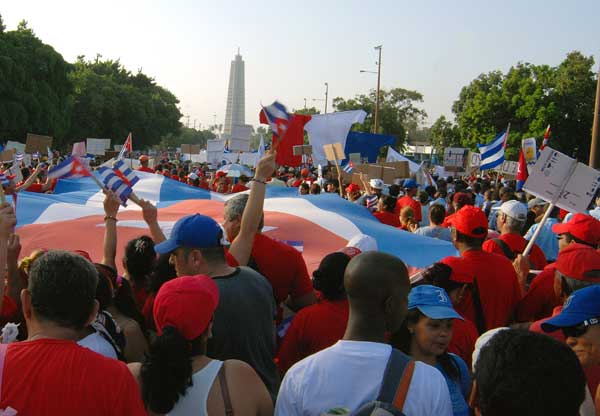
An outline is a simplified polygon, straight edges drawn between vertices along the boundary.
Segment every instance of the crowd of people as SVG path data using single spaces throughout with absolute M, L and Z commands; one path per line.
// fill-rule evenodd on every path
M 118 241 L 119 199 L 107 190 L 105 200 L 103 258 L 95 259 L 83 251 L 65 252 L 48 247 L 22 254 L 13 204 L 0 205 L 0 267 L 7 275 L 1 280 L 0 317 L 4 326 L 0 348 L 0 410 L 7 415 L 327 415 L 600 415 L 600 197 L 594 200 L 588 213 L 569 213 L 555 208 L 546 223 L 539 223 L 548 205 L 542 200 L 514 190 L 513 183 L 495 178 L 441 178 L 425 187 L 411 177 L 388 184 L 361 176 L 359 183 L 345 183 L 330 169 L 276 167 L 273 153 L 260 159 L 252 177 L 214 173 L 205 165 L 162 160 L 151 169 L 147 155 L 139 157 L 140 169 L 216 192 L 237 194 L 224 203 L 223 225 L 200 213 L 179 218 L 167 239 L 160 227 L 157 208 L 148 201 L 139 201 L 148 232 L 128 242 Z M 404 262 L 358 241 L 325 256 L 311 276 L 299 250 L 261 233 L 264 224 L 263 207 L 267 186 L 296 187 L 307 199 L 321 193 L 337 194 L 373 213 L 374 219 L 400 230 L 451 242 L 458 251 L 410 277 Z M 11 176 L 3 191 L 15 195 L 19 190 L 50 192 L 57 183 L 45 180 L 42 165 L 23 173 L 24 181 L 16 185 Z M 537 227 L 543 227 L 528 256 L 522 254 Z M 118 244 L 125 244 L 123 259 L 116 256 Z

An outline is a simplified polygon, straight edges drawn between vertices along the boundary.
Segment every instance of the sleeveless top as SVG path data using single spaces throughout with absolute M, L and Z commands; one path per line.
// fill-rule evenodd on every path
M 184 396 L 179 399 L 172 410 L 168 414 L 168 416 L 185 416 L 192 415 L 207 416 L 207 401 L 210 390 L 224 362 L 217 360 L 212 360 L 203 368 L 192 375 L 192 379 L 193 385 L 187 389 Z

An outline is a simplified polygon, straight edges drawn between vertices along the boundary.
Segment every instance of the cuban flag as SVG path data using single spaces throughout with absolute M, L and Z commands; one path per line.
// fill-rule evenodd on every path
M 122 160 L 125 156 L 125 152 L 127 152 L 131 153 L 132 151 L 132 135 L 130 131 L 117 157 L 117 160 Z
M 551 131 L 550 128 L 550 124 L 549 124 L 544 134 L 544 136 L 542 144 L 539 150 L 542 151 L 548 144 Z
M 521 147 L 519 159 L 519 163 L 516 180 L 517 180 L 516 190 L 521 191 L 524 185 L 528 178 L 528 174 L 527 165 L 524 153 Z
M 38 153 L 37 151 L 33 153 L 32 156 L 33 159 L 40 159 L 41 155 L 39 151 Z
M 348 161 L 348 163 L 342 167 L 342 170 L 347 173 L 352 173 L 354 165 L 353 165 L 352 161 Z
M 91 176 L 91 174 L 85 166 L 81 162 L 78 158 L 71 156 L 59 164 L 48 171 L 48 179 L 82 178 L 81 177 Z
M 264 234 L 278 240 L 302 242 L 302 255 L 310 272 L 316 269 L 323 257 L 346 246 L 349 240 L 362 234 L 371 236 L 377 243 L 378 250 L 398 256 L 410 267 L 411 274 L 447 256 L 458 254 L 451 243 L 406 232 L 381 223 L 365 208 L 332 194 L 298 196 L 295 188 L 268 186 L 264 205 L 265 223 Z M 53 248 L 68 250 L 86 250 L 95 261 L 102 258 L 104 228 L 104 195 L 92 178 L 58 180 L 54 194 L 19 192 L 19 209 L 17 213 L 17 231 L 21 239 L 23 257 L 37 248 L 47 247 L 50 240 Z M 176 221 L 187 214 L 200 213 L 210 216 L 220 223 L 224 221 L 224 202 L 233 196 L 214 193 L 190 186 L 160 175 L 136 171 L 140 179 L 136 186 L 136 195 L 157 205 L 159 224 L 165 234 L 169 235 Z M 123 243 L 149 232 L 140 207 L 130 203 L 126 208 L 120 208 L 117 228 L 118 240 Z M 125 244 L 118 244 L 117 259 L 123 258 Z M 117 261 L 119 272 L 123 272 L 121 262 Z
M 491 143 L 484 145 L 477 144 L 481 157 L 481 161 L 480 170 L 482 171 L 495 168 L 501 165 L 504 161 L 504 155 L 510 127 L 508 127 L 505 131 L 499 134 Z
M 287 110 L 285 106 L 277 101 L 274 101 L 272 104 L 266 107 L 262 107 L 265 116 L 269 124 L 274 135 L 278 138 L 282 138 L 287 130 L 291 117 Z
M 373 195 L 366 198 L 366 205 L 369 210 L 374 211 L 375 211 L 378 203 L 378 199 L 379 199 L 377 195 Z
M 108 189 L 112 190 L 120 200 L 122 205 L 124 206 L 128 205 L 126 203 L 129 197 L 133 190 L 110 168 L 101 166 L 97 170 L 98 175 L 100 180 L 104 185 Z
M 24 157 L 24 154 L 20 152 L 16 152 L 14 158 L 15 162 L 19 162 L 23 161 Z
M 116 175 L 120 177 L 128 186 L 133 187 L 139 180 L 139 178 L 132 169 L 125 164 L 122 160 L 118 160 L 115 164 L 113 168 Z

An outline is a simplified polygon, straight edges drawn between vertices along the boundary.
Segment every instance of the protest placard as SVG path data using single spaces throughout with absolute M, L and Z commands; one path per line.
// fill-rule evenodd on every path
M 110 149 L 110 139 L 87 138 L 86 143 L 86 149 L 88 153 L 95 155 L 104 156 L 107 148 L 107 142 Z
M 394 162 L 382 162 L 381 165 L 385 167 L 394 168 L 394 178 L 406 178 L 410 177 L 410 170 L 409 163 L 405 161 L 398 161 Z M 390 182 L 391 183 L 394 181 Z
M 202 147 L 198 144 L 182 144 L 181 147 L 181 152 L 184 154 L 199 154 Z
M 0 162 L 11 162 L 14 160 L 14 156 L 16 152 L 17 151 L 13 148 L 2 151 L 0 154 Z
M 47 154 L 47 148 L 52 148 L 52 144 L 53 138 L 49 136 L 38 135 L 29 133 L 27 135 L 24 153 L 30 154 L 38 152 L 41 154 Z
M 328 144 L 322 145 L 327 159 L 329 161 L 337 162 L 336 163 L 345 158 L 345 155 L 342 146 L 340 142 L 332 144 Z
M 249 152 L 250 150 L 250 140 L 248 139 L 239 139 L 233 138 L 229 140 L 229 148 L 231 151 L 242 152 Z
M 232 126 L 231 139 L 234 139 L 245 140 L 249 141 L 253 130 L 253 127 L 250 125 L 238 125 L 234 124 Z
M 310 155 L 312 154 L 312 145 L 294 145 L 292 151 L 293 149 L 293 155 L 295 156 Z
M 468 150 L 464 148 L 446 148 L 444 152 L 444 169 L 452 171 L 462 171 L 465 169 Z
M 536 140 L 535 138 L 527 138 L 522 140 L 522 148 L 527 165 L 534 165 L 537 159 Z
M 224 150 L 225 144 L 225 140 L 223 139 L 217 139 L 213 140 L 208 140 L 207 143 L 207 151 L 210 152 L 217 152 L 217 151 L 221 152 Z
M 21 153 L 25 153 L 25 149 L 26 145 L 22 143 L 8 140 L 6 144 L 5 149 L 8 150 L 13 149 L 17 152 Z
M 123 147 L 123 145 L 113 145 L 113 147 L 114 151 L 119 152 L 120 152 Z
M 86 154 L 86 143 L 84 142 L 77 142 L 73 144 L 72 153 L 72 155 L 75 156 L 84 157 Z
M 501 170 L 500 170 L 503 175 L 511 177 L 516 177 L 518 170 L 519 165 L 518 162 L 512 161 L 504 161 L 502 165 L 501 166 Z

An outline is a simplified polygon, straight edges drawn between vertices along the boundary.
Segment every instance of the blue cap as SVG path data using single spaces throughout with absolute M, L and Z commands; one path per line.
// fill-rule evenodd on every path
M 223 232 L 221 227 L 215 220 L 210 217 L 198 214 L 182 217 L 176 222 L 168 239 L 154 246 L 156 254 L 166 254 L 171 252 L 179 247 L 202 248 L 218 247 L 222 245 L 221 241 L 223 236 Z
M 600 317 L 600 285 L 593 285 L 576 291 L 567 299 L 560 314 L 553 317 L 541 324 L 542 329 L 546 332 L 552 332 L 561 328 L 570 327 L 578 325 L 589 319 Z
M 403 184 L 404 189 L 408 189 L 417 188 L 418 186 L 415 180 L 413 179 L 406 179 Z
M 432 319 L 459 319 L 464 320 L 454 309 L 447 292 L 442 288 L 430 285 L 421 285 L 414 288 L 410 291 L 408 299 L 409 301 L 408 310 L 417 308 L 423 314 Z

